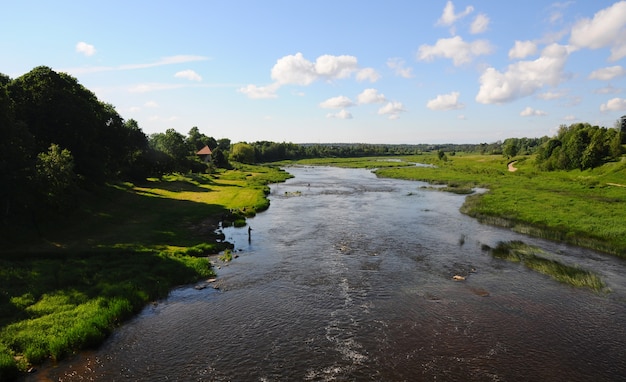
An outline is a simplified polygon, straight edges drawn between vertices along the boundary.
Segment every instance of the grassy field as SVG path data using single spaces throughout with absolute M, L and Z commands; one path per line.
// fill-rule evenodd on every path
M 505 226 L 522 233 L 590 248 L 626 258 L 626 158 L 591 170 L 558 171 L 546 172 L 538 170 L 530 157 L 515 158 L 517 171 L 509 171 L 507 165 L 510 161 L 501 156 L 460 154 L 447 156 L 447 160 L 440 160 L 435 153 L 400 158 L 402 163 L 381 160 L 382 158 L 329 159 L 304 161 L 298 163 L 368 168 L 375 168 L 378 176 L 422 181 L 448 186 L 447 190 L 463 192 L 469 188 L 476 187 L 487 188 L 488 192 L 468 196 L 461 211 L 484 223 Z M 416 166 L 412 163 L 433 164 L 429 167 Z
M 145 304 L 166 296 L 173 287 L 213 275 L 207 255 L 214 254 L 228 247 L 214 231 L 218 222 L 239 222 L 270 206 L 266 196 L 269 183 L 285 180 L 290 175 L 277 169 L 257 166 L 242 166 L 236 170 L 223 171 L 212 175 L 173 175 L 159 179 L 150 179 L 140 184 L 115 184 L 86 197 L 89 207 L 60 218 L 51 224 L 41 226 L 42 237 L 21 237 L 22 243 L 7 243 L 0 254 L 0 380 L 12 379 L 28 368 L 49 358 L 59 359 L 76 350 L 100 344 L 114 327 L 140 310 Z

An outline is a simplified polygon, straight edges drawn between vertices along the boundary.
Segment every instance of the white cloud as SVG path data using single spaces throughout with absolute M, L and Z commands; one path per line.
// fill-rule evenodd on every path
M 145 103 L 144 106 L 150 108 L 157 108 L 158 106 L 158 104 L 154 101 L 149 101 Z
M 405 61 L 399 58 L 391 58 L 387 60 L 387 66 L 391 69 L 393 69 L 396 75 L 405 78 L 413 78 L 412 68 L 408 67 L 405 67 Z
M 593 19 L 586 18 L 579 21 L 572 28 L 570 39 L 570 43 L 578 48 L 582 48 L 597 49 L 609 46 L 611 47 L 610 61 L 616 61 L 626 56 L 626 1 L 620 1 L 607 8 L 601 10 L 594 15 Z
M 477 40 L 470 43 L 466 42 L 459 36 L 455 36 L 450 38 L 439 39 L 436 44 L 432 46 L 424 44 L 419 48 L 417 56 L 418 60 L 431 61 L 438 57 L 443 57 L 452 59 L 455 66 L 459 66 L 470 62 L 477 56 L 490 54 L 494 49 L 489 42 L 485 40 Z
M 319 75 L 327 79 L 340 79 L 349 77 L 354 72 L 358 70 L 357 57 L 345 55 L 338 56 L 326 55 L 322 55 L 316 59 L 315 68 L 315 72 Z
M 378 112 L 379 115 L 387 115 L 389 119 L 395 120 L 394 119 L 399 119 L 399 113 L 404 112 L 406 111 L 402 103 L 396 101 L 393 101 L 389 102 L 384 106 L 379 109 Z
M 490 20 L 488 16 L 484 14 L 478 14 L 472 23 L 470 27 L 470 33 L 474 34 L 478 34 L 483 33 L 487 30 L 490 22 Z
M 330 113 L 325 116 L 328 118 L 349 119 L 350 119 L 354 118 L 353 117 L 351 113 L 343 109 L 342 110 L 336 113 Z
M 526 117 L 529 116 L 546 116 L 547 114 L 545 111 L 534 109 L 530 107 L 526 107 L 525 109 L 520 112 L 520 116 Z
M 96 50 L 94 46 L 90 44 L 83 42 L 78 42 L 75 47 L 76 51 L 76 52 L 84 54 L 86 56 L 91 56 L 95 54 Z
M 85 74 L 110 71 L 118 71 L 142 69 L 167 65 L 179 64 L 183 63 L 208 60 L 209 60 L 209 57 L 189 55 L 179 55 L 175 56 L 164 57 L 154 62 L 135 64 L 127 64 L 114 67 L 110 66 L 87 67 L 64 69 L 62 71 L 70 73 L 74 75 L 79 74 Z
M 461 114 L 457 116 L 457 119 L 462 120 L 467 120 L 467 117 L 465 115 Z
M 338 96 L 336 97 L 330 98 L 320 103 L 320 107 L 324 108 L 337 109 L 354 106 L 354 103 L 348 97 L 342 96 Z
M 543 49 L 541 57 L 533 61 L 522 61 L 509 65 L 506 72 L 500 72 L 492 67 L 486 69 L 480 77 L 480 88 L 475 101 L 485 104 L 496 104 L 508 102 L 523 97 L 531 95 L 546 85 L 557 86 L 563 78 L 563 69 L 568 57 L 568 51 L 566 47 L 557 44 L 553 44 Z
M 174 77 L 179 78 L 181 78 L 193 81 L 202 81 L 202 77 L 199 74 L 192 70 L 183 70 L 185 71 L 180 71 L 176 73 L 175 73 Z
M 344 55 L 339 56 L 325 55 L 318 57 L 314 63 L 304 58 L 301 52 L 296 54 L 287 56 L 280 58 L 271 70 L 271 77 L 281 85 L 290 84 L 307 86 L 319 79 L 328 79 L 326 80 L 340 79 L 348 77 L 354 72 L 358 70 L 357 57 Z
M 561 90 L 557 91 L 549 91 L 542 93 L 537 94 L 536 97 L 540 99 L 547 100 L 552 100 L 559 99 L 563 98 L 567 96 L 567 91 Z
M 513 48 L 511 48 L 508 54 L 509 59 L 522 59 L 528 56 L 537 54 L 537 46 L 534 42 L 530 41 L 520 41 L 516 40 Z
M 426 105 L 428 109 L 435 110 L 451 110 L 460 109 L 464 108 L 464 104 L 459 102 L 460 92 L 453 92 L 448 94 L 439 95 L 434 99 L 428 101 Z
M 166 90 L 179 89 L 185 87 L 184 85 L 180 84 L 174 84 L 152 83 L 143 83 L 145 84 L 140 84 L 132 86 L 127 90 L 131 93 L 143 93 L 155 91 Z
M 621 93 L 622 91 L 622 89 L 613 87 L 614 86 L 607 86 L 602 88 L 596 89 L 592 92 L 595 94 L 614 94 Z
M 442 15 L 438 21 L 437 20 L 437 25 L 449 26 L 453 24 L 458 20 L 464 17 L 473 12 L 474 8 L 471 6 L 467 6 L 463 12 L 458 13 L 454 13 L 455 9 L 452 1 L 448 1 L 445 6 Z
M 550 5 L 550 12 L 548 20 L 551 24 L 555 24 L 563 20 L 563 11 L 575 2 L 571 1 L 565 1 L 563 2 L 557 2 Z
M 626 99 L 620 98 L 614 98 L 610 100 L 605 104 L 600 105 L 600 109 L 602 112 L 611 111 L 621 111 L 626 110 Z
M 380 75 L 372 68 L 366 68 L 359 70 L 356 75 L 356 79 L 361 82 L 366 80 L 373 83 L 374 82 L 378 81 L 380 79 Z
M 246 95 L 252 99 L 264 99 L 277 98 L 276 92 L 280 86 L 276 83 L 265 86 L 260 87 L 252 84 L 250 84 L 245 87 L 239 88 L 238 91 L 239 92 Z
M 594 71 L 589 75 L 589 79 L 594 79 L 598 80 L 607 81 L 619 77 L 626 75 L 626 69 L 620 66 L 611 66 L 613 67 L 608 67 L 600 69 Z
M 387 101 L 385 96 L 378 93 L 377 89 L 370 88 L 365 90 L 357 96 L 358 104 L 362 104 L 383 103 Z

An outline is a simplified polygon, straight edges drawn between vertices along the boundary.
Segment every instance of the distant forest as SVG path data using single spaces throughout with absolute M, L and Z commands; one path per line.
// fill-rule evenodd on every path
M 562 126 L 556 137 L 526 138 L 510 138 L 501 142 L 472 144 L 369 144 L 347 143 L 309 144 L 280 143 L 264 141 L 231 143 L 228 138 L 217 139 L 205 135 L 193 126 L 186 136 L 173 129 L 147 136 L 135 120 L 122 118 L 111 104 L 104 103 L 67 73 L 58 73 L 47 67 L 39 66 L 15 80 L 0 73 L 0 171 L 3 185 L 0 189 L 0 214 L 5 225 L 19 218 L 36 220 L 44 215 L 64 210 L 73 203 L 78 192 L 92 189 L 107 182 L 126 180 L 134 181 L 176 172 L 210 172 L 219 167 L 228 168 L 232 162 L 258 163 L 309 158 L 414 155 L 433 151 L 449 155 L 459 152 L 467 152 L 512 157 L 535 154 L 538 165 L 545 170 L 589 169 L 622 156 L 624 140 L 624 118 L 612 128 L 594 126 L 584 123 Z M 195 153 L 206 145 L 212 150 L 211 162 L 204 162 Z

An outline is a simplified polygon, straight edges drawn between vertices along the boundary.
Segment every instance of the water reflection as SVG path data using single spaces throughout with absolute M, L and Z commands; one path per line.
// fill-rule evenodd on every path
M 618 380 L 626 374 L 626 364 L 621 353 L 626 340 L 625 263 L 609 256 L 524 237 L 508 231 L 479 224 L 458 212 L 464 196 L 419 189 L 422 183 L 382 179 L 365 170 L 309 167 L 288 169 L 296 178 L 272 187 L 270 210 L 248 221 L 252 229 L 225 229 L 227 239 L 234 241 L 239 258 L 218 271 L 217 289 L 180 288 L 156 306 L 147 307 L 141 315 L 117 331 L 100 350 L 83 354 L 52 369 L 43 370 L 32 378 L 67 381 L 94 380 L 308 381 L 360 380 L 383 381 L 446 380 L 557 380 L 580 381 Z M 500 240 L 523 240 L 556 253 L 561 259 L 599 272 L 613 292 L 605 296 L 565 286 L 517 265 L 494 259 L 480 248 L 484 245 L 495 246 Z M 464 275 L 465 281 L 454 282 L 453 275 Z

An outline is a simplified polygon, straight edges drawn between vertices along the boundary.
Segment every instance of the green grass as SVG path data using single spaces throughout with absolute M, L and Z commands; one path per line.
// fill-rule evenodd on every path
M 493 256 L 502 259 L 523 264 L 530 269 L 549 276 L 555 280 L 572 286 L 591 289 L 597 292 L 604 290 L 606 286 L 598 275 L 577 266 L 570 266 L 549 258 L 550 254 L 537 247 L 528 245 L 519 241 L 510 241 L 512 242 L 500 243 L 491 252 Z
M 60 359 L 77 350 L 97 346 L 120 323 L 132 316 L 150 302 L 165 297 L 173 287 L 214 275 L 207 256 L 229 248 L 214 231 L 218 221 L 245 221 L 244 216 L 250 216 L 268 207 L 266 196 L 268 183 L 285 180 L 290 175 L 277 169 L 255 166 L 247 166 L 238 170 L 223 171 L 213 175 L 173 175 L 136 184 L 124 183 L 112 185 L 93 194 L 83 196 L 85 208 L 41 226 L 42 236 L 19 234 L 20 242 L 10 241 L 5 236 L 0 257 L 0 380 L 13 379 L 30 366 L 49 358 Z
M 430 183 L 454 185 L 455 190 L 475 187 L 487 188 L 489 192 L 468 196 L 461 211 L 485 223 L 505 226 L 522 233 L 568 243 L 606 252 L 626 258 L 626 190 L 626 160 L 585 171 L 564 171 L 544 172 L 536 169 L 531 158 L 520 158 L 516 164 L 518 171 L 509 173 L 506 166 L 507 160 L 500 156 L 468 155 L 450 156 L 444 163 L 433 155 L 407 158 L 404 160 L 436 164 L 436 167 L 409 167 L 383 168 L 376 171 L 378 176 L 426 181 Z

